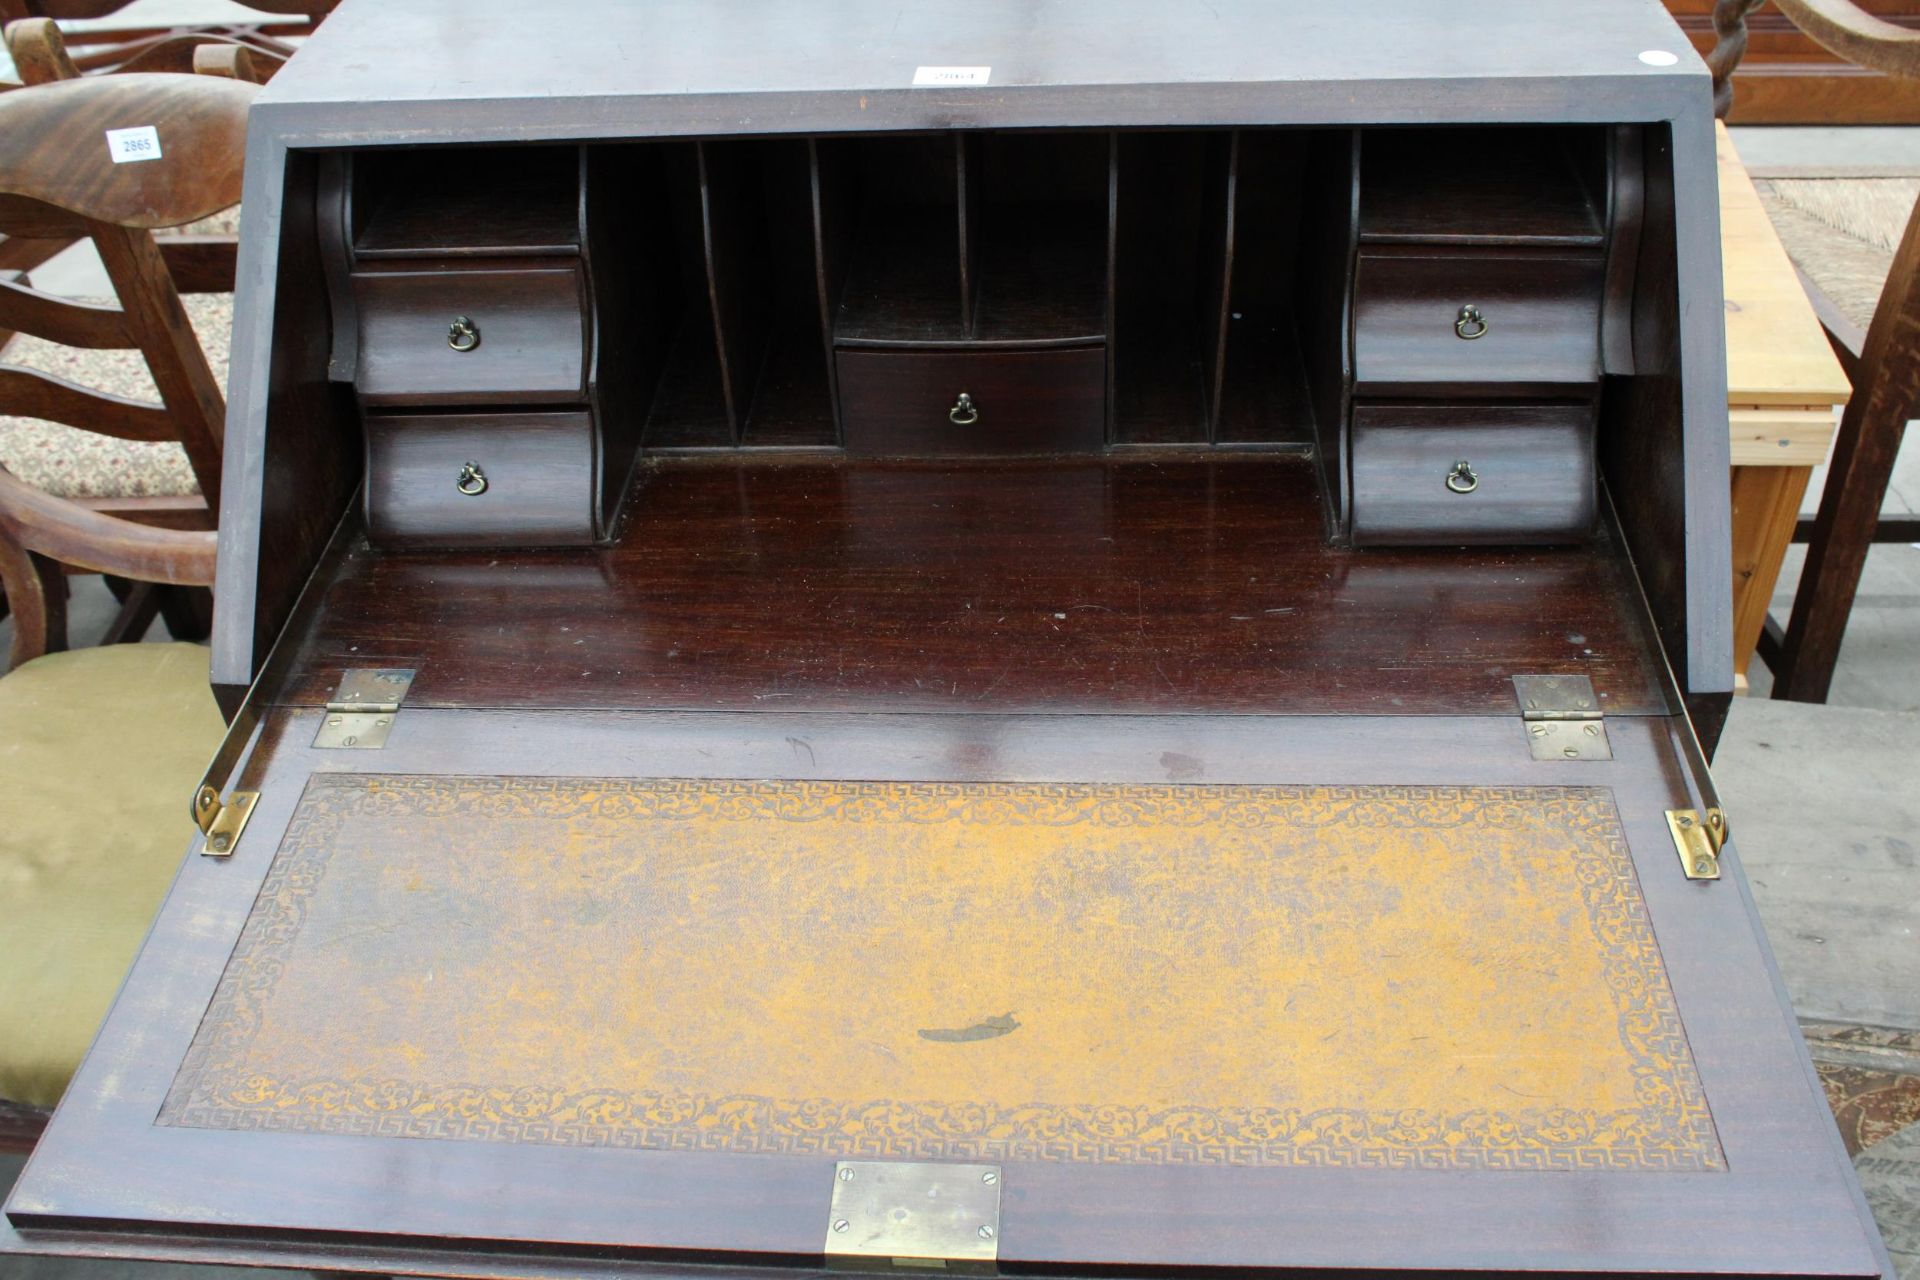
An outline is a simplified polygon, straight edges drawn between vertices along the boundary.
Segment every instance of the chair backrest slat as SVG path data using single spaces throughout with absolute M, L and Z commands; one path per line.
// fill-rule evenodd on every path
M 152 229 L 194 222 L 239 203 L 247 111 L 259 87 L 246 81 L 247 57 L 222 58 L 224 75 L 135 74 L 59 79 L 0 94 L 0 234 L 4 234 L 0 269 L 0 335 L 19 329 L 68 346 L 138 348 L 163 402 L 155 405 L 94 391 L 40 371 L 0 364 L 0 412 L 44 419 L 119 438 L 180 443 L 199 483 L 207 527 L 219 503 L 225 401 Z M 157 529 L 30 488 L 0 469 L 0 577 L 16 613 L 15 663 L 65 643 L 56 587 L 60 564 L 166 584 L 211 584 L 215 540 L 212 532 Z M 117 310 L 59 298 L 32 288 L 30 274 L 54 239 L 90 238 L 121 304 Z M 7 27 L 10 45 L 37 47 L 48 74 L 67 76 L 73 69 L 49 23 L 30 20 Z M 147 128 L 148 158 L 110 153 L 109 131 Z M 230 275 L 199 245 L 185 246 L 203 285 Z
M 145 442 L 178 441 L 180 429 L 164 405 L 147 403 L 84 387 L 38 370 L 0 364 L 0 411 L 19 416 L 57 422 L 117 438 Z
M 89 349 L 126 349 L 140 346 L 129 330 L 125 313 L 118 307 L 87 303 L 43 293 L 27 285 L 0 279 L 0 331 L 19 332 L 66 346 Z

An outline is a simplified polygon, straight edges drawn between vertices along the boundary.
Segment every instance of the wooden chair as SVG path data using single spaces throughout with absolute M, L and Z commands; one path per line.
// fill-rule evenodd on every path
M 283 16 L 278 20 L 260 23 L 154 26 L 84 32 L 75 37 L 80 50 L 74 61 L 80 73 L 151 72 L 187 73 L 198 69 L 203 50 L 245 50 L 262 78 L 270 77 L 296 50 L 288 41 L 309 36 L 331 10 L 337 0 L 248 0 L 248 8 Z M 59 21 L 79 21 L 101 19 L 126 7 L 132 0 L 0 0 L 0 23 L 35 18 Z M 25 83 L 37 83 L 23 74 Z
M 60 565 L 158 584 L 205 586 L 213 582 L 223 403 L 150 230 L 197 219 L 238 200 L 246 111 L 255 86 L 210 76 L 135 74 L 61 81 L 0 95 L 0 225 L 29 238 L 92 237 L 112 275 L 122 306 L 91 306 L 47 295 L 16 279 L 0 281 L 0 325 L 83 347 L 137 347 L 153 368 L 164 403 L 152 406 L 98 395 L 34 371 L 0 368 L 0 412 L 9 407 L 125 438 L 181 441 L 203 491 L 188 507 L 75 500 L 40 491 L 0 469 L 0 579 L 16 611 L 14 669 L 0 679 L 0 885 L 0 1148 L 30 1148 L 105 1012 L 188 843 L 190 797 L 225 728 L 208 684 L 208 650 L 196 644 L 130 644 L 35 656 L 55 641 L 64 594 Z M 163 152 L 158 160 L 113 164 L 107 156 L 105 130 L 153 125 Z
M 225 400 L 184 309 L 152 230 L 196 221 L 239 201 L 246 114 L 256 86 L 223 77 L 138 74 L 62 81 L 0 96 L 0 229 L 30 242 L 91 237 L 115 286 L 119 308 L 75 302 L 38 291 L 19 278 L 0 275 L 0 327 L 74 347 L 138 349 L 161 395 L 158 406 L 96 392 L 36 370 L 0 364 L 0 415 L 11 412 L 128 440 L 179 442 L 198 482 L 199 495 L 179 498 L 72 498 L 33 492 L 9 476 L 0 487 L 0 542 L 10 543 L 1 577 L 16 620 L 12 664 L 65 647 L 61 566 L 140 580 L 132 606 L 151 620 L 155 588 L 211 583 L 211 559 L 187 554 L 186 547 L 211 543 L 219 493 Z M 158 160 L 114 164 L 107 152 L 105 130 L 153 125 L 163 150 Z M 137 640 L 142 623 L 117 629 Z
M 233 290 L 237 258 L 237 238 L 231 234 L 173 234 L 160 240 L 161 252 L 179 293 L 227 293 Z M 26 86 L 80 77 L 82 69 L 68 53 L 61 31 L 51 18 L 31 18 L 8 22 L 4 27 L 9 53 Z M 191 49 L 192 65 L 185 70 L 262 83 L 275 64 L 262 61 L 249 47 L 236 43 L 203 43 Z M 73 242 L 58 237 L 37 239 L 0 234 L 0 273 L 31 271 L 68 247 Z M 0 326 L 0 347 L 12 335 Z M 6 15 L 8 0 L 0 0 L 0 16 Z
M 1774 672 L 1774 698 L 1824 703 L 1871 544 L 1920 539 L 1920 523 L 1910 519 L 1882 520 L 1880 512 L 1907 423 L 1920 403 L 1920 207 L 1910 217 L 1869 327 L 1863 335 L 1813 283 L 1802 277 L 1832 345 L 1854 388 L 1843 414 L 1816 519 L 1796 536 L 1809 547 L 1788 623 L 1783 629 L 1770 619 L 1757 653 Z M 1804 32 L 1831 51 L 1862 66 L 1894 76 L 1920 79 L 1920 33 L 1876 18 L 1848 0 L 1775 0 L 1776 6 Z M 1716 111 L 1723 117 L 1732 103 L 1732 75 L 1746 47 L 1746 18 L 1763 0 L 1719 0 L 1713 17 L 1719 40 L 1707 59 L 1714 76 Z

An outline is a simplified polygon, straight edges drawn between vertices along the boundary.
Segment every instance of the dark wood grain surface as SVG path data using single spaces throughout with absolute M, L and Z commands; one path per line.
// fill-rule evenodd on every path
M 215 650 L 210 671 L 215 692 L 231 716 L 292 612 L 362 479 L 364 460 L 359 416 L 351 387 L 329 378 L 331 316 L 323 283 L 322 242 L 318 216 L 319 162 L 307 155 L 274 175 L 274 182 L 248 188 L 251 208 L 278 210 L 279 243 L 242 244 L 241 260 L 271 254 L 286 271 L 286 288 L 256 288 L 237 300 L 230 369 L 252 359 L 266 372 L 254 404 L 230 414 L 230 431 L 253 431 L 261 448 L 226 455 L 225 474 L 247 497 L 221 512 L 222 534 L 248 551 L 223 555 L 215 590 Z
M 595 453 L 592 417 L 583 412 L 369 415 L 366 422 L 368 457 L 365 503 L 369 537 L 382 544 L 514 547 L 587 544 L 595 539 Z M 484 477 L 485 489 L 473 495 L 457 487 L 469 463 Z
M 1552 405 L 1360 404 L 1354 408 L 1352 442 L 1353 537 L 1357 545 L 1448 545 L 1574 542 L 1591 537 L 1598 512 L 1592 405 L 1584 403 Z M 1448 487 L 1448 478 L 1462 462 L 1471 476 L 1455 481 L 1466 493 Z
M 1236 135 L 1233 172 L 1232 265 L 1225 298 L 1220 398 L 1212 437 L 1219 444 L 1274 444 L 1306 449 L 1314 444 L 1314 410 L 1309 401 L 1300 335 L 1303 329 L 1324 327 L 1334 333 L 1341 322 L 1302 292 L 1298 265 L 1304 243 L 1318 243 L 1326 232 L 1302 225 L 1310 209 L 1314 217 L 1325 216 L 1323 204 L 1309 199 L 1308 157 L 1327 135 L 1297 131 L 1239 130 Z
M 1208 235 L 1199 265 L 1199 345 L 1204 372 L 1203 390 L 1206 408 L 1205 438 L 1211 440 L 1219 417 L 1225 371 L 1228 316 L 1236 247 L 1239 163 L 1242 130 L 1208 137 L 1209 167 L 1222 175 L 1219 181 L 1209 181 L 1202 189 L 1202 220 Z
M 1106 358 L 1103 346 L 1056 350 L 925 351 L 844 350 L 837 357 L 846 449 L 855 456 L 935 457 L 1033 455 L 1098 452 L 1104 446 Z M 960 405 L 963 393 L 970 399 L 972 422 L 954 420 L 970 416 Z
M 1629 311 L 1633 377 L 1614 382 L 1600 399 L 1597 451 L 1610 496 L 1618 509 L 1621 528 L 1671 661 L 1682 671 L 1691 581 L 1708 569 L 1689 564 L 1686 552 L 1686 508 L 1698 499 L 1683 498 L 1690 479 L 1685 457 L 1684 388 L 1678 363 L 1677 244 L 1673 226 L 1674 180 L 1671 139 L 1654 129 L 1642 140 L 1640 186 L 1645 215 Z
M 769 268 L 754 144 L 738 142 L 703 142 L 696 145 L 707 295 L 733 444 L 740 442 L 764 359 L 772 320 L 772 299 L 767 284 Z
M 918 343 L 963 343 L 967 338 L 959 271 L 957 213 L 952 206 L 915 204 L 868 213 L 852 252 L 833 325 L 836 344 L 900 345 Z
M 960 326 L 963 332 L 971 333 L 976 321 L 981 275 L 982 211 L 987 183 L 983 156 L 984 140 L 977 135 L 959 131 L 950 139 L 955 169 Z
M 354 272 L 352 283 L 358 328 L 357 387 L 365 403 L 387 405 L 577 402 L 585 395 L 586 344 L 583 283 L 578 267 L 561 265 L 449 270 L 451 263 L 411 260 L 387 270 Z M 457 350 L 449 344 L 449 327 L 457 317 L 467 317 L 480 335 L 471 350 Z
M 743 428 L 743 443 L 748 447 L 829 447 L 837 444 L 836 404 L 831 375 L 830 320 L 824 310 L 820 234 L 814 203 L 816 148 L 804 139 L 765 140 L 758 147 L 758 183 L 750 205 L 765 242 L 765 277 L 756 283 L 766 299 L 770 330 L 758 380 Z
M 1608 192 L 1606 263 L 1601 324 L 1602 373 L 1629 376 L 1635 371 L 1633 344 L 1633 300 L 1644 219 L 1645 174 L 1643 129 L 1624 125 L 1611 129 L 1607 154 Z
M 1298 252 L 1302 320 L 1299 335 L 1313 413 L 1317 465 L 1329 536 L 1338 542 L 1347 538 L 1350 516 L 1347 444 L 1353 372 L 1353 298 L 1351 285 L 1358 246 L 1357 224 L 1363 131 L 1351 130 L 1323 136 L 1309 146 L 1305 171 L 1311 184 L 1302 218 L 1302 241 Z
M 1079 204 L 995 205 L 983 221 L 978 238 L 979 279 L 971 338 L 974 343 L 1082 343 L 1104 341 L 1107 309 L 1106 272 L 1106 213 L 1104 205 L 1090 201 Z
M 658 389 L 681 308 L 680 286 L 672 256 L 671 210 L 660 197 L 665 171 L 660 148 L 600 148 L 581 150 L 579 218 L 587 302 L 592 320 L 588 333 L 587 392 L 596 434 L 594 536 L 603 538 L 614 523 L 638 457 L 649 406 Z
M 1369 133 L 1363 174 L 1360 234 L 1363 241 L 1435 244 L 1601 246 L 1606 194 L 1583 181 L 1579 165 L 1603 145 L 1603 136 L 1593 129 L 1564 128 L 1476 130 L 1460 128 L 1380 130 Z
M 640 9 L 592 0 L 593 34 L 526 49 L 511 20 L 448 49 L 441 12 L 401 15 L 398 29 L 348 3 L 306 49 L 304 63 L 268 86 L 253 151 L 269 171 L 255 195 L 280 186 L 285 168 L 315 148 L 525 143 L 922 131 L 950 144 L 952 131 L 1375 127 L 1470 122 L 1477 125 L 1642 122 L 1673 137 L 1688 157 L 1671 207 L 1685 250 L 1675 258 L 1682 320 L 1672 331 L 1691 362 L 1682 392 L 1690 415 L 1711 417 L 1724 392 L 1715 287 L 1710 104 L 1696 63 L 1679 47 L 1677 65 L 1658 69 L 1635 56 L 1672 38 L 1671 24 L 1657 11 L 1592 4 L 1573 25 L 1516 0 L 1481 5 L 1471 31 L 1449 25 L 1412 0 L 1390 0 L 1377 25 L 1391 39 L 1355 42 L 1343 25 L 1280 20 L 1308 6 L 1228 5 L 1200 24 L 1152 4 L 1067 1 L 1013 32 L 996 13 L 941 6 L 904 15 L 868 0 L 838 0 L 827 12 L 789 15 L 738 31 L 722 57 L 706 33 L 710 14 L 691 0 Z M 1684 490 L 1684 547 L 1694 570 L 1678 582 L 1684 599 L 1656 591 L 1662 625 L 1684 637 L 1686 681 L 1719 690 L 1732 680 L 1719 604 L 1724 598 L 1724 502 L 1706 481 L 1724 467 L 1725 442 L 1710 425 L 1660 445 L 1698 482 Z M 923 92 L 905 82 L 931 41 L 993 49 L 992 93 Z M 245 455 L 263 449 L 267 361 L 237 374 L 236 420 L 253 424 L 235 446 Z M 273 288 L 278 249 L 265 246 L 243 291 Z M 368 45 L 431 51 L 379 66 L 365 56 Z M 671 57 L 667 76 L 621 52 L 638 46 Z M 463 79 L 490 84 L 487 94 L 446 96 L 445 85 Z M 827 33 L 852 28 L 870 31 L 872 42 L 855 48 Z M 795 50 L 828 48 L 833 56 L 790 58 Z
M 1610 418 L 1609 484 L 1631 492 L 1634 546 L 1651 552 L 1658 621 L 1692 688 L 1723 685 L 1724 537 L 1713 539 L 1724 472 L 1708 106 L 1697 65 L 1658 70 L 1634 57 L 1673 33 L 1637 6 L 1583 4 L 1572 14 L 1489 0 L 1464 24 L 1411 0 L 1382 0 L 1364 40 L 1296 0 L 1216 5 L 1201 16 L 1139 0 L 1058 0 L 1010 24 L 998 9 L 843 0 L 736 24 L 723 41 L 698 0 L 586 0 L 565 35 L 535 41 L 505 0 L 391 9 L 352 0 L 268 92 L 252 133 L 249 250 L 238 277 L 255 333 L 237 335 L 226 576 L 241 588 L 220 632 L 219 671 L 245 674 L 285 614 L 357 423 L 307 385 L 327 322 L 320 277 L 280 196 L 319 146 L 396 155 L 423 142 L 615 144 L 782 135 L 852 159 L 808 174 L 819 326 L 787 324 L 787 280 L 740 277 L 777 318 L 744 398 L 726 376 L 698 210 L 662 239 L 685 294 L 648 428 L 648 445 L 729 446 L 802 440 L 800 404 L 861 341 L 974 340 L 993 299 L 995 208 L 1031 208 L 998 131 L 1084 129 L 1118 189 L 1101 277 L 1112 385 L 1143 390 L 1130 425 L 1113 402 L 1114 440 L 1274 439 L 1267 415 L 1306 436 L 1284 392 L 1297 348 L 1325 466 L 1272 454 L 954 463 L 727 457 L 643 465 L 618 541 L 595 549 L 401 552 L 339 541 L 289 642 L 290 676 L 244 778 L 265 794 L 238 859 L 190 859 L 151 945 L 0 1232 L 0 1245 L 112 1252 L 108 1225 L 199 1257 L 507 1274 L 818 1261 L 823 1159 L 190 1129 L 152 1123 L 307 780 L 316 770 L 532 775 L 1528 786 L 1595 786 L 1610 792 L 1729 1167 L 1725 1171 L 1298 1169 L 1019 1163 L 1000 1242 L 1008 1268 L 1222 1267 L 1867 1275 L 1885 1264 L 1796 1040 L 1738 871 L 1704 887 L 1680 879 L 1660 809 L 1701 800 L 1616 527 L 1564 548 L 1450 550 L 1329 546 L 1322 503 L 1343 503 L 1355 157 L 1362 134 L 1387 124 L 1645 121 L 1676 143 L 1663 250 L 1639 261 L 1669 278 L 1637 299 L 1634 339 L 1660 345 Z M 1509 678 L 1532 669 L 1591 676 L 1614 724 L 1615 761 L 1541 764 L 1526 757 Z M 420 669 L 398 736 L 372 764 L 305 745 L 343 666 L 383 662 Z M 1432 388 L 1465 404 L 1598 377 L 1598 320 L 1587 319 L 1590 334 L 1583 376 L 1435 377 Z M 1497 253 L 1604 260 L 1600 247 L 1511 228 L 1566 208 L 1551 200 L 1489 211 L 1523 239 Z M 920 90 L 903 83 L 915 61 L 977 61 L 995 65 L 987 90 Z M 862 286 L 863 254 L 919 223 L 945 230 L 907 245 L 897 276 Z M 1312 130 L 1302 163 L 1257 164 L 1266 125 Z M 1139 169 L 1191 146 L 1202 181 Z M 1077 142 L 1040 167 L 1078 193 Z M 1108 130 L 1190 130 L 1132 151 Z M 618 345 L 581 357 L 589 378 L 620 368 Z M 930 131 L 890 149 L 856 136 L 891 130 Z M 1055 295 L 1061 260 L 1028 274 Z
M 1457 384 L 1524 386 L 1591 383 L 1598 377 L 1603 264 L 1600 258 L 1521 255 L 1496 251 L 1362 248 L 1354 286 L 1354 389 L 1357 394 L 1398 394 Z M 1479 338 L 1461 338 L 1455 326 L 1465 305 L 1476 306 L 1487 328 Z
M 680 461 L 655 465 L 631 501 L 631 518 L 617 545 L 603 551 L 412 555 L 357 552 L 338 571 L 287 696 L 302 703 L 323 702 L 345 665 L 417 666 L 412 700 L 439 706 L 702 707 L 948 711 L 1025 710 L 1515 714 L 1512 673 L 1583 672 L 1621 715 L 1664 710 L 1649 640 L 1624 604 L 1631 587 L 1613 545 L 1436 553 L 1423 550 L 1346 551 L 1327 546 L 1312 465 L 1299 457 L 1227 455 L 1194 459 L 924 464 Z
M 663 715 L 407 710 L 380 753 L 312 750 L 317 710 L 275 712 L 242 779 L 264 795 L 234 860 L 190 858 L 100 1041 L 7 1208 L 12 1246 L 85 1248 L 85 1233 L 115 1220 L 173 1224 L 177 1249 L 219 1235 L 225 1260 L 325 1249 L 334 1265 L 367 1265 L 403 1236 L 414 1253 L 398 1270 L 464 1270 L 452 1255 L 480 1253 L 483 1273 L 541 1274 L 561 1257 L 614 1258 L 638 1264 L 753 1259 L 779 1267 L 817 1258 L 832 1162 L 820 1156 L 748 1157 L 703 1151 L 587 1150 L 555 1144 L 192 1129 L 152 1123 L 312 772 L 812 779 L 1301 783 L 1330 778 L 1351 786 L 1591 786 L 1609 790 L 1728 1166 L 1707 1172 L 1221 1167 L 1047 1159 L 1007 1163 L 1000 1260 L 1078 1273 L 1103 1265 L 1467 1269 L 1495 1272 L 1872 1275 L 1878 1260 L 1849 1191 L 1843 1156 L 1775 982 L 1732 851 L 1721 882 L 1688 882 L 1680 875 L 1660 810 L 1698 798 L 1675 756 L 1665 717 L 1618 719 L 1611 762 L 1533 762 L 1516 723 L 1504 718 L 834 716 L 756 713 Z M 196 1169 L 192 1196 L 179 1195 L 179 1169 Z
M 355 257 L 578 256 L 580 249 L 578 147 L 558 146 L 535 148 L 466 148 L 363 154 L 355 168 L 355 199 L 362 224 L 352 244 Z
M 827 378 L 833 443 L 839 443 L 838 387 L 833 366 L 834 325 L 847 275 L 854 236 L 858 229 L 856 198 L 852 176 L 853 160 L 847 148 L 827 145 L 820 139 L 807 140 L 817 323 Z
M 1118 444 L 1165 444 L 1206 440 L 1205 366 L 1202 360 L 1202 263 L 1210 261 L 1225 226 L 1204 216 L 1205 193 L 1225 181 L 1224 152 L 1213 166 L 1209 133 L 1168 131 L 1117 133 L 1113 159 L 1116 187 L 1111 250 L 1114 259 L 1110 304 L 1112 316 L 1113 439 Z

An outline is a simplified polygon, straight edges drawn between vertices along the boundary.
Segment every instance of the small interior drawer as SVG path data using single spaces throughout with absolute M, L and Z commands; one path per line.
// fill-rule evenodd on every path
M 1351 453 L 1354 542 L 1358 545 L 1529 544 L 1580 541 L 1591 535 L 1597 500 L 1592 407 L 1588 404 L 1522 405 L 1361 405 L 1354 408 Z
M 591 415 L 581 412 L 412 415 L 375 414 L 367 417 L 366 513 L 369 536 L 374 542 L 448 546 L 581 545 L 595 540 L 595 445 Z
M 503 269 L 427 268 L 355 272 L 352 279 L 358 329 L 357 390 L 367 404 L 566 403 L 583 399 L 586 339 L 582 282 L 578 265 Z
M 1598 380 L 1603 261 L 1599 256 L 1560 256 L 1463 250 L 1361 253 L 1358 264 L 1354 306 L 1355 387 L 1359 393 L 1394 394 L 1463 384 L 1480 386 L 1586 384 Z
M 1106 355 L 1103 347 L 1040 350 L 944 351 L 842 350 L 836 355 L 846 450 L 859 455 L 971 456 L 1097 452 L 1104 448 Z

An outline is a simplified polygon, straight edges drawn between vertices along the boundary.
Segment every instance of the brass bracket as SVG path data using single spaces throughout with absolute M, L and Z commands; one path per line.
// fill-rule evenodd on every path
M 344 672 L 312 745 L 321 749 L 377 749 L 384 746 L 415 674 L 413 669 L 348 668 Z
M 1580 675 L 1522 675 L 1512 677 L 1533 760 L 1613 760 L 1599 700 L 1588 677 Z
M 1689 880 L 1716 880 L 1720 878 L 1720 855 L 1727 837 L 1727 824 L 1723 811 L 1715 806 L 1702 811 L 1694 809 L 1666 810 L 1666 818 L 1683 871 Z
M 253 791 L 233 791 L 223 804 L 216 786 L 203 781 L 194 794 L 192 806 L 194 820 L 205 839 L 202 851 L 205 856 L 225 858 L 232 855 L 260 794 Z
M 998 1259 L 1002 1171 L 998 1165 L 915 1162 L 843 1161 L 836 1163 L 823 1249 L 829 1266 L 839 1269 L 871 1269 L 875 1263 L 897 1267 L 949 1269 L 993 1272 Z

